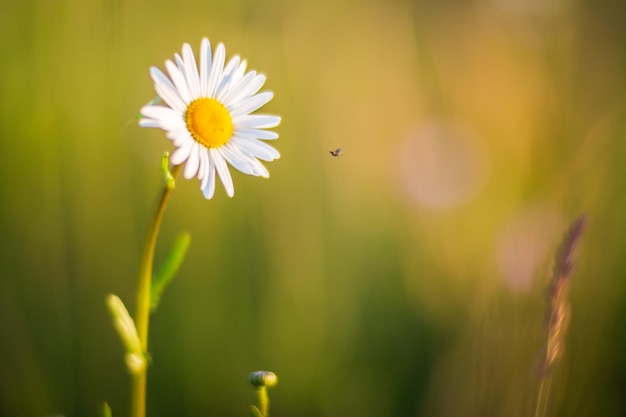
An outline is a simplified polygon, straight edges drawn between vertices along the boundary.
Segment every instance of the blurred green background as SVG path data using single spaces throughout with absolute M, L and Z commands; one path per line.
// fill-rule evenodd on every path
M 155 96 L 148 68 L 162 65 L 188 41 L 197 52 L 202 36 L 225 44 L 228 57 L 238 53 L 269 78 L 265 87 L 276 96 L 262 111 L 282 115 L 281 139 L 273 143 L 283 156 L 268 166 L 272 178 L 263 180 L 234 173 L 235 197 L 229 200 L 221 187 L 212 201 L 204 201 L 197 181 L 179 181 L 166 215 L 157 250 L 159 260 L 180 231 L 190 231 L 193 240 L 186 260 L 150 325 L 149 416 L 246 416 L 255 397 L 246 375 L 260 369 L 275 371 L 281 380 L 272 393 L 272 416 L 528 416 L 533 414 L 538 382 L 533 372 L 542 346 L 545 299 L 552 256 L 569 221 L 584 211 L 589 217 L 572 283 L 572 319 L 563 360 L 555 371 L 549 416 L 626 416 L 626 296 L 624 238 L 626 234 L 626 8 L 621 2 L 560 0 L 371 1 L 244 1 L 1 0 L 0 7 L 0 131 L 3 146 L 0 167 L 0 416 L 95 416 L 100 403 L 108 400 L 116 417 L 128 415 L 130 386 L 120 341 L 114 332 L 104 302 L 106 293 L 117 293 L 132 310 L 142 244 L 160 187 L 159 157 L 172 146 L 160 130 L 136 127 L 138 109 Z M 342 146 L 345 155 L 334 159 L 328 151 Z

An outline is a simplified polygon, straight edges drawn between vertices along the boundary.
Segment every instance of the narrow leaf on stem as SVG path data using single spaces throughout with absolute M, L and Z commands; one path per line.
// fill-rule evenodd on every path
M 190 244 L 191 238 L 189 233 L 185 232 L 178 236 L 172 247 L 168 256 L 156 275 L 154 276 L 151 291 L 151 311 L 154 312 L 158 306 L 164 290 L 170 283 L 178 271 L 184 259 Z

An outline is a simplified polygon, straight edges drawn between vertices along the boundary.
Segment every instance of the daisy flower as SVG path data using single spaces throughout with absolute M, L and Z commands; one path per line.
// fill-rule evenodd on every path
M 277 139 L 279 134 L 264 129 L 276 127 L 280 122 L 280 116 L 251 114 L 271 100 L 274 94 L 270 92 L 258 92 L 265 82 L 265 76 L 254 71 L 246 72 L 246 61 L 235 55 L 225 66 L 225 49 L 222 43 L 218 45 L 213 56 L 209 40 L 204 38 L 201 43 L 199 72 L 191 46 L 187 43 L 182 46 L 182 57 L 176 53 L 173 60 L 168 60 L 164 63 L 169 77 L 156 67 L 151 67 L 150 72 L 157 94 L 167 106 L 149 104 L 141 108 L 140 126 L 163 129 L 176 148 L 170 159 L 171 164 L 178 165 L 185 163 L 182 175 L 187 179 L 198 177 L 204 197 L 211 200 L 215 192 L 216 174 L 219 178 L 230 198 L 234 195 L 234 187 L 228 164 L 246 174 L 268 178 L 270 174 L 259 160 L 270 161 L 279 158 L 280 153 L 263 141 Z

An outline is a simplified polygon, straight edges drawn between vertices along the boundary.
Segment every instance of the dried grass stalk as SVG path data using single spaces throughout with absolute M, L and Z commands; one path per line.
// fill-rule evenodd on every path
M 538 373 L 540 380 L 540 384 L 535 415 L 537 417 L 545 416 L 550 388 L 550 379 L 547 373 L 558 361 L 563 354 L 565 343 L 565 337 L 570 321 L 571 309 L 568 298 L 570 279 L 574 265 L 575 250 L 586 225 L 586 217 L 582 214 L 570 224 L 556 253 L 553 270 L 553 274 L 548 292 L 546 322 L 546 343 L 543 348 L 538 368 Z

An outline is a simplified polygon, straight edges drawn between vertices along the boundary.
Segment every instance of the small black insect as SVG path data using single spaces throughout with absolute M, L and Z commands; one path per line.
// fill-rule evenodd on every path
M 329 153 L 334 157 L 338 157 L 342 155 L 343 153 L 343 152 L 342 148 L 338 148 L 334 150 L 330 150 Z

